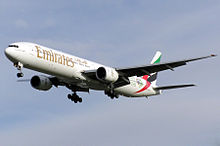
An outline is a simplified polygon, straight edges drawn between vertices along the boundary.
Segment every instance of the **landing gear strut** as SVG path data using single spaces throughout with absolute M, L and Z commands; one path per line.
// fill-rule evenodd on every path
M 19 78 L 24 76 L 24 75 L 21 70 L 23 68 L 23 64 L 20 62 L 16 62 L 15 64 L 14 62 L 14 66 L 18 69 L 16 70 L 19 70 L 19 73 L 17 73 L 17 77 Z
M 109 85 L 107 90 L 105 90 L 105 94 L 111 98 L 112 99 L 120 97 L 116 94 L 115 94 L 114 90 L 114 86 L 115 85 L 111 84 Z
M 69 93 L 67 97 L 69 97 L 67 98 L 76 103 L 79 102 L 81 103 L 82 102 L 82 98 L 79 97 L 76 93 L 75 91 L 72 95 L 70 94 Z

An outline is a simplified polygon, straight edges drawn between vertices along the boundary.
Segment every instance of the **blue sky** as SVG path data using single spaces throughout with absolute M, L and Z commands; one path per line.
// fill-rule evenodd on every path
M 40 92 L 32 88 L 29 83 L 18 83 L 16 76 L 17 71 L 5 57 L 4 50 L 10 42 L 27 41 L 36 43 L 111 66 L 123 67 L 148 64 L 156 51 L 160 49 L 163 53 L 162 61 L 169 61 L 201 56 L 213 53 L 220 54 L 219 44 L 220 32 L 220 2 L 216 0 L 209 1 L 205 0 L 169 0 L 165 1 L 159 0 L 150 1 L 146 0 L 127 1 L 123 0 L 92 0 L 75 0 L 71 1 L 67 0 L 60 1 L 44 0 L 33 1 L 27 0 L 1 0 L 0 5 L 0 46 L 1 50 L 0 57 L 1 64 L 0 105 L 0 145 L 15 145 L 19 146 L 30 145 L 63 145 L 67 146 L 74 145 L 158 145 L 184 145 L 209 145 L 220 146 L 220 107 L 219 78 L 220 70 L 218 66 L 220 61 L 219 57 L 211 59 L 195 62 L 181 68 L 176 69 L 175 72 L 167 71 L 159 73 L 158 85 L 165 85 L 187 83 L 195 83 L 198 87 L 170 91 L 166 91 L 163 95 L 148 98 L 132 99 L 121 97 L 117 100 L 112 100 L 101 92 L 93 91 L 89 94 L 79 93 L 83 98 L 83 104 L 75 104 L 69 101 L 66 96 L 70 91 L 62 87 L 54 88 L 47 92 Z M 39 73 L 24 69 L 25 78 L 29 78 Z

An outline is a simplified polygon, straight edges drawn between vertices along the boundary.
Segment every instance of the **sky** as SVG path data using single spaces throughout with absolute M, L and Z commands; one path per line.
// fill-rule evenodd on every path
M 10 43 L 22 41 L 32 42 L 63 51 L 84 58 L 114 67 L 125 67 L 149 64 L 155 52 L 159 50 L 163 53 L 162 61 L 172 61 L 215 54 L 220 55 L 219 41 L 220 35 L 220 0 L 156 0 L 152 1 L 148 0 L 61 0 L 40 0 L 36 1 L 28 0 L 0 0 L 0 7 L 0 60 L 1 64 L 0 89 L 0 145 L 9 146 L 23 146 L 27 145 L 38 146 L 46 146 L 50 145 L 57 146 L 63 145 L 68 146 L 76 145 L 85 146 L 89 145 L 100 146 L 124 145 L 131 146 L 151 145 L 156 146 L 164 145 L 175 146 L 193 146 L 197 145 L 204 146 L 220 146 L 220 120 L 219 65 L 220 61 L 219 57 L 191 63 L 184 67 L 176 68 L 174 72 L 170 71 L 160 72 L 158 76 L 158 85 L 167 85 L 193 83 L 198 86 L 191 88 L 166 91 L 161 95 L 147 98 L 130 99 L 122 96 L 118 99 L 112 100 L 99 91 L 93 91 L 89 93 L 79 93 L 83 98 L 83 103 L 79 104 L 72 103 L 66 96 L 71 92 L 64 87 L 54 88 L 46 92 L 33 89 L 28 82 L 24 83 L 17 82 L 16 75 L 17 71 L 9 60 L 4 56 L 4 50 Z M 24 68 L 25 79 L 29 79 L 33 76 L 42 74 Z

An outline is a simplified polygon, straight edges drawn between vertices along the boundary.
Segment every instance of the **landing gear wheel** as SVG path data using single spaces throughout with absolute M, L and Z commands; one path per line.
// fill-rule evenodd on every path
M 82 98 L 81 98 L 75 93 L 71 94 L 73 95 L 69 94 L 67 95 L 68 99 L 69 99 L 75 103 L 80 102 L 81 103 L 82 102 Z
M 68 99 L 73 100 L 70 98 L 72 98 L 71 94 L 68 94 L 67 98 L 68 96 Z
M 73 99 L 74 103 L 77 103 L 77 99 Z
M 105 90 L 105 92 L 104 93 L 112 99 L 117 98 L 115 99 L 119 98 L 119 95 L 117 94 L 115 94 L 114 90 Z
M 82 98 L 78 98 L 78 100 L 81 104 L 82 101 Z
M 22 73 L 17 73 L 17 77 L 19 78 L 24 76 L 24 74 Z

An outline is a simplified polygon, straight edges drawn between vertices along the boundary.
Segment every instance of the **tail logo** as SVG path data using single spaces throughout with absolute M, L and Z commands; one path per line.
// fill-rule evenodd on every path
M 137 93 L 138 93 L 142 92 L 146 90 L 150 87 L 151 83 L 148 81 L 148 77 L 150 76 L 146 75 L 142 77 L 146 82 L 145 86 L 143 88 L 136 92 Z
M 149 77 L 149 75 L 144 75 L 141 80 L 141 78 L 138 78 L 140 79 L 136 81 L 139 86 L 142 87 L 143 85 L 143 79 L 142 81 L 143 78 L 146 82 L 144 87 L 138 91 L 134 93 L 139 93 L 144 91 L 148 89 L 151 85 L 154 86 L 156 86 L 157 72 L 153 73 L 151 73 Z M 155 64 L 160 63 L 161 57 L 161 52 L 159 51 L 157 51 L 151 62 L 151 64 Z M 139 83 L 140 81 L 141 83 L 141 84 Z

